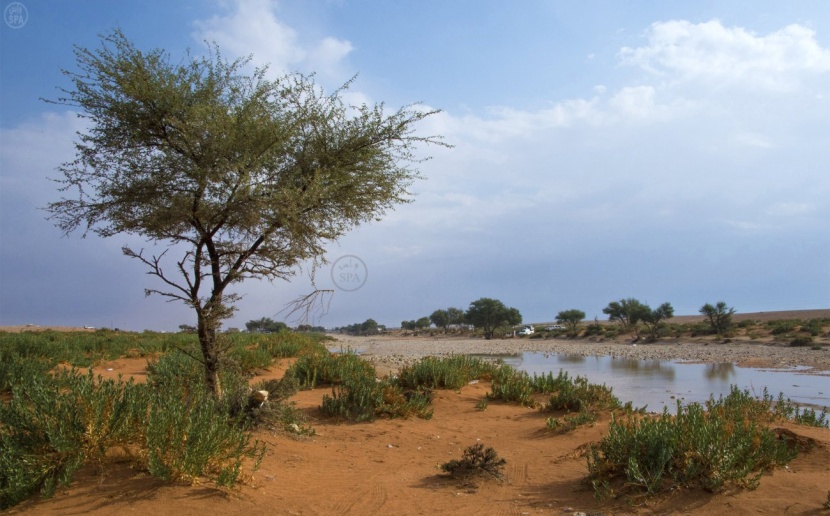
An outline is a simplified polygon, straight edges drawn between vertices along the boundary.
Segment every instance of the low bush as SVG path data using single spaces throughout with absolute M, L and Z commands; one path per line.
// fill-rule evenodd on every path
M 597 413 L 590 411 L 584 411 L 573 414 L 564 416 L 560 418 L 550 417 L 546 419 L 546 427 L 550 430 L 557 433 L 566 433 L 580 426 L 593 423 L 597 420 Z
M 573 412 L 611 410 L 621 407 L 620 402 L 612 393 L 612 388 L 601 385 L 588 383 L 587 378 L 578 376 L 570 382 L 567 373 L 559 375 L 564 377 L 557 389 L 551 391 L 551 395 L 545 408 L 549 411 L 562 410 Z
M 460 460 L 452 460 L 441 465 L 441 469 L 454 478 L 465 481 L 468 481 L 475 477 L 489 477 L 499 480 L 503 479 L 503 469 L 506 464 L 506 460 L 499 457 L 496 451 L 491 446 L 485 449 L 483 444 L 478 443 L 465 449 Z
M 668 410 L 657 416 L 627 415 L 623 421 L 612 419 L 608 434 L 590 452 L 588 458 L 589 480 L 598 497 L 606 497 L 633 491 L 650 495 L 662 492 L 677 486 L 699 487 L 716 493 L 728 486 L 755 488 L 764 472 L 786 464 L 798 454 L 798 443 L 789 441 L 784 434 L 778 435 L 767 426 L 770 421 L 784 417 L 798 421 L 813 418 L 812 425 L 825 421 L 824 416 L 806 416 L 780 397 L 778 402 L 766 394 L 760 399 L 752 398 L 749 393 L 733 387 L 729 396 L 706 402 L 706 408 L 696 403 L 683 407 L 678 401 L 676 417 L 669 415 Z
M 147 390 L 130 382 L 103 380 L 94 381 L 91 371 L 85 375 L 75 370 L 61 370 L 53 376 L 45 374 L 27 378 L 25 383 L 14 385 L 10 402 L 0 404 L 0 509 L 6 509 L 39 492 L 44 497 L 50 497 L 58 486 L 67 485 L 80 467 L 89 462 L 103 464 L 108 449 L 114 446 L 125 446 L 140 440 L 147 409 Z
M 264 452 L 264 446 L 256 442 L 252 443 L 244 424 L 245 413 L 240 412 L 233 417 L 230 399 L 216 400 L 205 390 L 182 382 L 165 382 L 165 388 L 153 390 L 146 423 L 146 466 L 151 475 L 167 481 L 192 483 L 200 477 L 212 478 L 221 486 L 231 486 L 238 481 L 244 461 L 253 459 L 256 470 Z
M 379 417 L 388 417 L 392 418 L 416 416 L 427 419 L 432 418 L 432 410 L 430 406 L 433 397 L 430 390 L 405 391 L 398 385 L 387 379 L 378 382 L 373 377 L 353 377 L 348 379 L 341 384 L 333 387 L 331 396 L 325 395 L 322 400 L 321 411 L 326 415 L 332 417 L 340 417 L 356 422 L 371 421 Z
M 812 346 L 813 342 L 813 337 L 806 335 L 797 335 L 789 341 L 789 345 L 795 347 Z
M 418 361 L 401 369 L 398 374 L 397 381 L 402 387 L 413 389 L 423 388 L 436 389 L 458 389 L 475 379 L 491 379 L 499 367 L 482 359 L 465 355 L 454 355 L 447 357 L 425 357 Z
M 767 326 L 770 328 L 770 332 L 774 335 L 782 335 L 790 333 L 796 330 L 800 324 L 800 320 L 775 320 L 767 322 Z
M 271 357 L 276 358 L 297 357 L 306 353 L 327 351 L 322 342 L 329 339 L 325 335 L 288 332 L 279 332 L 279 333 L 268 335 L 262 335 L 257 341 L 258 348 L 267 352 Z
M 491 399 L 499 399 L 505 401 L 518 403 L 527 406 L 535 406 L 536 403 L 532 396 L 535 391 L 533 381 L 525 372 L 519 371 L 507 365 L 501 365 L 492 380 L 491 385 L 491 391 L 487 396 Z
M 595 322 L 588 324 L 585 329 L 584 333 L 585 337 L 592 336 L 602 335 L 604 331 L 604 326 L 596 321 Z
M 307 389 L 315 388 L 319 385 L 332 385 L 339 384 L 354 378 L 370 377 L 374 381 L 376 373 L 372 365 L 358 356 L 353 350 L 346 350 L 338 354 L 333 354 L 324 349 L 320 350 L 314 350 L 300 355 L 297 360 L 285 374 L 297 378 L 302 388 Z
M 58 486 L 68 484 L 77 470 L 86 463 L 102 466 L 110 459 L 109 450 L 119 447 L 138 468 L 166 481 L 191 482 L 203 477 L 228 487 L 238 481 L 243 463 L 250 461 L 255 470 L 264 448 L 252 440 L 246 429 L 250 414 L 243 408 L 247 401 L 247 388 L 238 373 L 223 371 L 224 396 L 218 401 L 208 394 L 199 371 L 199 364 L 181 353 L 170 353 L 155 363 L 145 385 L 93 377 L 91 370 L 85 375 L 74 369 L 58 369 L 55 373 L 33 372 L 17 379 L 11 390 L 11 400 L 0 404 L 0 508 L 8 508 L 37 493 L 49 498 Z

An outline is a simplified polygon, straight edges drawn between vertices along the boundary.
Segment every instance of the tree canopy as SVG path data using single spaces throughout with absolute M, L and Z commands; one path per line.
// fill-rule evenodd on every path
M 641 319 L 649 332 L 649 340 L 653 342 L 657 340 L 658 336 L 658 330 L 666 319 L 672 318 L 674 314 L 674 310 L 670 303 L 667 302 L 662 304 L 657 308 L 652 310 L 648 305 L 644 305 L 644 311 L 641 317 Z
M 577 336 L 578 332 L 578 325 L 584 320 L 586 315 L 585 312 L 577 309 L 572 309 L 559 312 L 556 317 L 556 321 L 566 326 L 568 330 L 569 335 L 573 337 Z
M 271 320 L 273 319 L 263 317 L 258 320 L 251 320 L 245 323 L 247 331 L 252 332 L 277 332 L 288 329 L 288 327 L 284 322 Z
M 481 298 L 472 302 L 465 315 L 466 322 L 471 324 L 478 329 L 482 329 L 486 339 L 491 339 L 495 332 L 498 328 L 516 325 L 522 323 L 522 318 L 518 309 L 506 307 L 501 301 L 489 298 Z
M 732 316 L 735 312 L 734 308 L 730 307 L 723 301 L 719 301 L 714 306 L 708 303 L 704 304 L 700 309 L 699 312 L 706 317 L 712 329 L 719 337 L 729 329 L 732 323 Z
M 66 233 L 79 229 L 106 237 L 127 233 L 167 247 L 162 253 L 150 255 L 141 249 L 123 248 L 124 254 L 141 261 L 163 286 L 145 290 L 186 304 L 195 310 L 208 388 L 218 393 L 216 331 L 222 320 L 230 316 L 237 297 L 228 287 L 249 278 L 283 279 L 295 274 L 299 262 L 321 259 L 325 245 L 358 225 L 378 218 L 399 203 L 409 202 L 408 189 L 418 176 L 414 151 L 419 144 L 442 144 L 440 137 L 416 135 L 414 125 L 437 111 L 408 106 L 389 113 L 383 104 L 348 106 L 341 97 L 349 82 L 329 95 L 314 83 L 313 76 L 290 74 L 271 80 L 264 69 L 248 70 L 250 59 L 226 61 L 214 45 L 208 56 L 173 59 L 165 50 L 140 51 L 118 30 L 103 36 L 99 49 L 75 48 L 78 71 L 64 71 L 73 86 L 54 102 L 78 108 L 90 125 L 75 141 L 76 159 L 60 166 L 63 198 L 46 206 L 56 224 Z M 180 253 L 167 267 L 167 254 Z
M 609 316 L 609 320 L 619 322 L 622 327 L 623 334 L 632 331 L 638 334 L 638 324 L 646 313 L 651 309 L 633 297 L 609 303 L 602 311 Z

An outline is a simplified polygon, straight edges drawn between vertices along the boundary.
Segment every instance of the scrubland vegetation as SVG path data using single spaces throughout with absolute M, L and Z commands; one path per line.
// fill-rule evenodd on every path
M 553 436 L 595 423 L 603 412 L 612 414 L 607 434 L 586 451 L 587 479 L 599 498 L 656 495 L 677 486 L 698 486 L 716 492 L 727 486 L 754 488 L 763 473 L 787 463 L 803 449 L 802 443 L 772 429 L 772 423 L 783 421 L 828 427 L 826 414 L 798 408 L 781 397 L 776 399 L 765 392 L 760 399 L 735 389 L 726 398 L 677 408 L 677 414 L 649 414 L 617 399 L 610 388 L 561 372 L 532 376 L 504 364 L 469 356 L 427 357 L 401 368 L 397 374 L 378 378 L 373 366 L 348 349 L 330 354 L 321 335 L 284 332 L 269 335 L 237 333 L 223 335 L 219 380 L 222 395 L 216 398 L 206 386 L 195 336 L 187 334 L 124 333 L 103 330 L 92 333 L 0 333 L 0 508 L 9 508 L 36 494 L 50 497 L 58 486 L 67 485 L 82 466 L 95 465 L 105 476 L 108 464 L 119 460 L 162 480 L 179 483 L 210 482 L 229 487 L 246 480 L 257 468 L 266 448 L 254 438 L 256 429 L 314 435 L 314 429 L 289 400 L 299 389 L 330 388 L 319 406 L 324 416 L 365 423 L 380 418 L 431 418 L 435 390 L 458 390 L 474 381 L 489 382 L 489 391 L 477 405 L 485 419 L 488 403 L 515 403 L 547 413 L 544 430 Z M 504 461 L 493 448 L 469 447 L 461 460 L 446 463 L 442 469 L 453 476 L 499 477 Z M 96 362 L 119 357 L 146 357 L 147 382 L 96 377 L 86 368 Z M 297 357 L 282 379 L 249 384 L 255 370 L 267 368 L 279 357 Z M 786 330 L 799 332 L 814 325 L 798 323 Z M 267 402 L 251 395 L 257 391 L 268 391 Z

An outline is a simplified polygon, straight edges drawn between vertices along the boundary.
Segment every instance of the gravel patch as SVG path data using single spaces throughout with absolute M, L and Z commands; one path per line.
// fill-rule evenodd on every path
M 357 350 L 368 360 L 387 369 L 395 369 L 426 356 L 444 356 L 456 354 L 512 354 L 524 352 L 544 352 L 558 354 L 575 354 L 585 356 L 607 356 L 649 360 L 676 361 L 698 363 L 734 363 L 742 367 L 779 368 L 806 367 L 811 374 L 830 375 L 830 349 L 813 350 L 808 347 L 791 347 L 778 344 L 747 342 L 735 342 L 727 344 L 682 340 L 644 344 L 634 344 L 616 341 L 612 342 L 571 341 L 562 339 L 500 339 L 491 340 L 463 338 L 401 338 L 377 336 L 361 337 L 334 335 L 340 346 Z

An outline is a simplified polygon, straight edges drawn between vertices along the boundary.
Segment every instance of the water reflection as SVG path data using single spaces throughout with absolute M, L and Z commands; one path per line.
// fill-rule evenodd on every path
M 614 393 L 622 402 L 631 401 L 637 406 L 648 405 L 650 411 L 660 411 L 664 405 L 673 410 L 678 399 L 685 403 L 706 401 L 712 396 L 716 397 L 728 395 L 732 384 L 759 396 L 765 387 L 774 397 L 781 393 L 796 403 L 821 407 L 830 407 L 830 390 L 827 377 L 799 374 L 794 370 L 766 370 L 736 367 L 733 363 L 697 364 L 655 360 L 638 360 L 629 358 L 604 356 L 576 358 L 572 355 L 562 355 L 529 352 L 503 361 L 530 374 L 557 374 L 564 369 L 571 377 L 584 375 L 591 383 L 604 384 L 613 388 Z
M 655 376 L 659 376 L 667 380 L 673 380 L 675 377 L 675 367 L 669 363 L 664 363 L 658 360 L 640 360 L 622 357 L 615 357 L 611 359 L 610 367 L 612 371 L 624 371 L 628 373 L 635 374 Z
M 578 364 L 586 362 L 586 357 L 582 355 L 576 354 L 561 354 L 563 355 L 558 355 L 560 363 L 569 364 Z
M 717 364 L 707 364 L 705 374 L 707 379 L 711 380 L 715 379 L 724 380 L 728 380 L 735 376 L 735 365 L 732 363 L 719 363 Z

